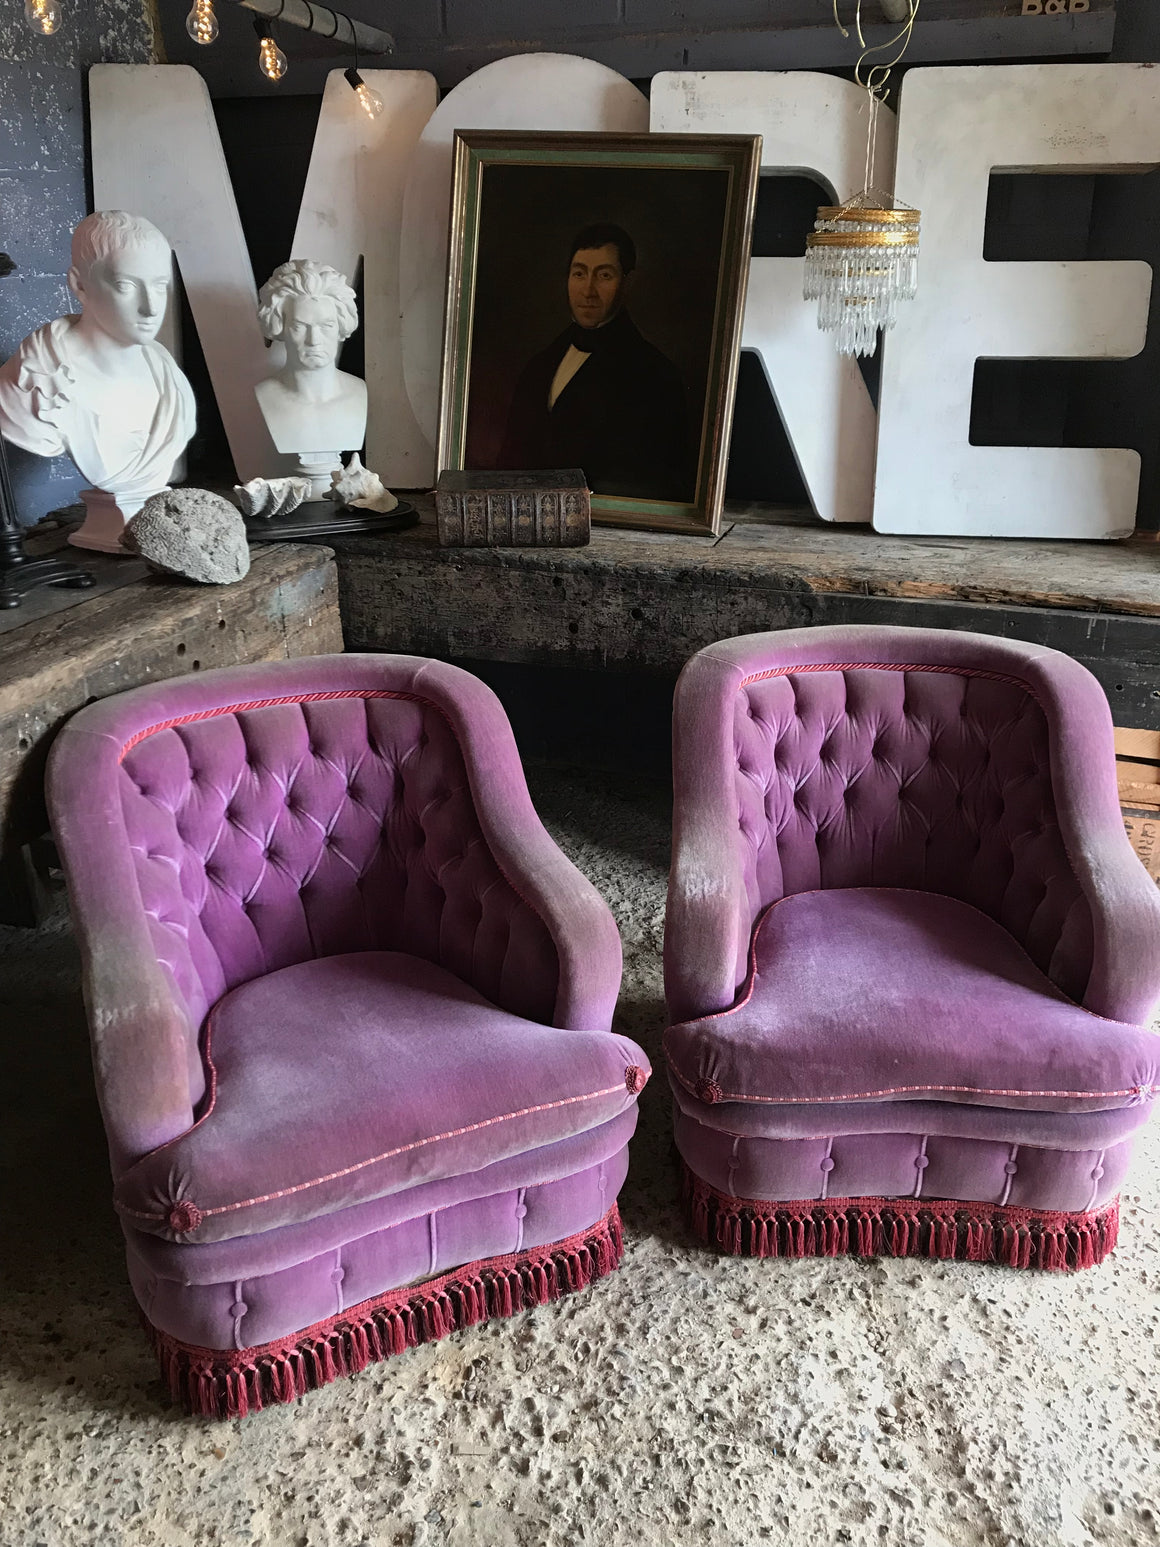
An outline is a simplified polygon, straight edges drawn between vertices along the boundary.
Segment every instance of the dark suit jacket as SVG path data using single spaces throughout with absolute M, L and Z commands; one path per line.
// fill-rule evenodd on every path
M 674 364 L 643 337 L 624 311 L 602 330 L 600 342 L 549 409 L 548 396 L 555 372 L 572 342 L 573 330 L 568 329 L 528 363 L 516 384 L 498 466 L 510 469 L 581 468 L 593 493 L 691 502 L 694 498 L 695 448 L 690 441 L 684 386 Z

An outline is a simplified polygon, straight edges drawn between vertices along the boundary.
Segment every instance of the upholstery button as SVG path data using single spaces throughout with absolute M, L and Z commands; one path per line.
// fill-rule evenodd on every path
M 644 1087 L 648 1077 L 640 1067 L 633 1065 L 626 1068 L 625 1075 L 625 1085 L 628 1093 L 634 1095 L 639 1093 Z
M 525 1218 L 528 1211 L 525 1204 L 518 1204 L 514 1210 L 514 1217 L 521 1220 Z
M 175 1234 L 185 1234 L 197 1229 L 202 1224 L 203 1216 L 199 1208 L 191 1202 L 182 1200 L 173 1204 L 168 1215 L 168 1225 Z
M 920 1154 L 915 1159 L 914 1163 L 917 1170 L 923 1170 L 927 1168 L 930 1162 L 929 1157 L 925 1154 Z
M 826 1156 L 820 1163 L 820 1170 L 824 1173 L 830 1173 L 835 1167 L 835 1162 L 830 1156 Z
M 245 1302 L 239 1300 L 233 1304 L 230 1308 L 229 1314 L 234 1318 L 239 1319 L 247 1314 L 248 1306 Z
M 715 1080 L 705 1079 L 700 1082 L 697 1088 L 697 1094 L 700 1100 L 707 1104 L 717 1104 L 723 1099 L 723 1092 Z
M 1017 1172 L 1018 1168 L 1017 1163 L 1009 1159 L 1004 1166 L 1005 1175 L 1012 1176 Z
M 345 1277 L 345 1271 L 340 1267 L 333 1269 L 330 1275 L 330 1280 L 332 1284 L 337 1285 L 341 1284 Z
M 1104 1174 L 1104 1167 L 1101 1165 L 1097 1165 L 1093 1170 L 1091 1174 L 1092 1180 L 1099 1180 Z

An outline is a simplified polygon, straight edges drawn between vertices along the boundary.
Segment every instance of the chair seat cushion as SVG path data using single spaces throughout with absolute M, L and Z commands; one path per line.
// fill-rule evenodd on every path
M 194 1127 L 141 1159 L 118 1179 L 114 1201 L 126 1224 L 172 1239 L 198 1244 L 268 1230 L 437 1180 L 467 1173 L 603 1125 L 633 1103 L 650 1070 L 636 1044 L 612 1033 L 549 1028 L 502 1011 L 444 969 L 401 952 L 362 952 L 299 963 L 253 980 L 229 992 L 211 1011 L 205 1035 L 208 1098 Z
M 1160 1036 L 1146 1028 L 1104 1020 L 1075 1004 L 1053 985 L 1006 930 L 976 909 L 949 897 L 901 888 L 852 888 L 794 894 L 770 906 L 756 925 L 749 979 L 737 1004 L 728 1011 L 670 1027 L 664 1043 L 673 1077 L 702 1102 L 808 1103 L 828 1106 L 859 1102 L 940 1101 L 1049 1112 L 1106 1110 L 1148 1103 L 1157 1092 Z

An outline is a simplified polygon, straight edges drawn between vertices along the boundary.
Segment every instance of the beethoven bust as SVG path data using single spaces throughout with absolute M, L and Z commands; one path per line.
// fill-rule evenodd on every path
M 285 365 L 255 389 L 259 404 L 278 452 L 297 454 L 302 460 L 302 469 L 320 483 L 319 492 L 329 488 L 332 468 L 341 465 L 340 452 L 361 449 L 366 434 L 367 392 L 365 381 L 336 367 L 341 344 L 358 328 L 356 295 L 339 271 L 308 259 L 295 259 L 280 266 L 262 288 L 259 298 L 259 318 L 265 338 L 284 345 Z

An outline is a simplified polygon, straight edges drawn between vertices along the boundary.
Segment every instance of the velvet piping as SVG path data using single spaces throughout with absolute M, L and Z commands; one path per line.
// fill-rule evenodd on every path
M 184 1343 L 146 1323 L 171 1395 L 193 1414 L 215 1418 L 240 1418 L 275 1403 L 287 1403 L 340 1377 L 359 1372 L 369 1364 L 493 1317 L 505 1317 L 580 1289 L 615 1270 L 622 1258 L 623 1242 L 618 1208 L 615 1204 L 598 1222 L 569 1238 L 517 1253 L 486 1258 L 455 1269 L 437 1278 L 391 1290 L 281 1340 L 238 1350 L 204 1348 Z
M 849 1255 L 941 1258 L 1057 1270 L 1074 1270 L 1097 1265 L 1114 1249 L 1118 1234 L 1119 1198 L 1091 1212 L 1067 1212 L 964 1201 L 917 1198 L 854 1197 L 769 1201 L 730 1197 L 704 1182 L 682 1161 L 684 1202 L 693 1231 L 703 1241 L 729 1254 L 762 1257 L 796 1257 Z

